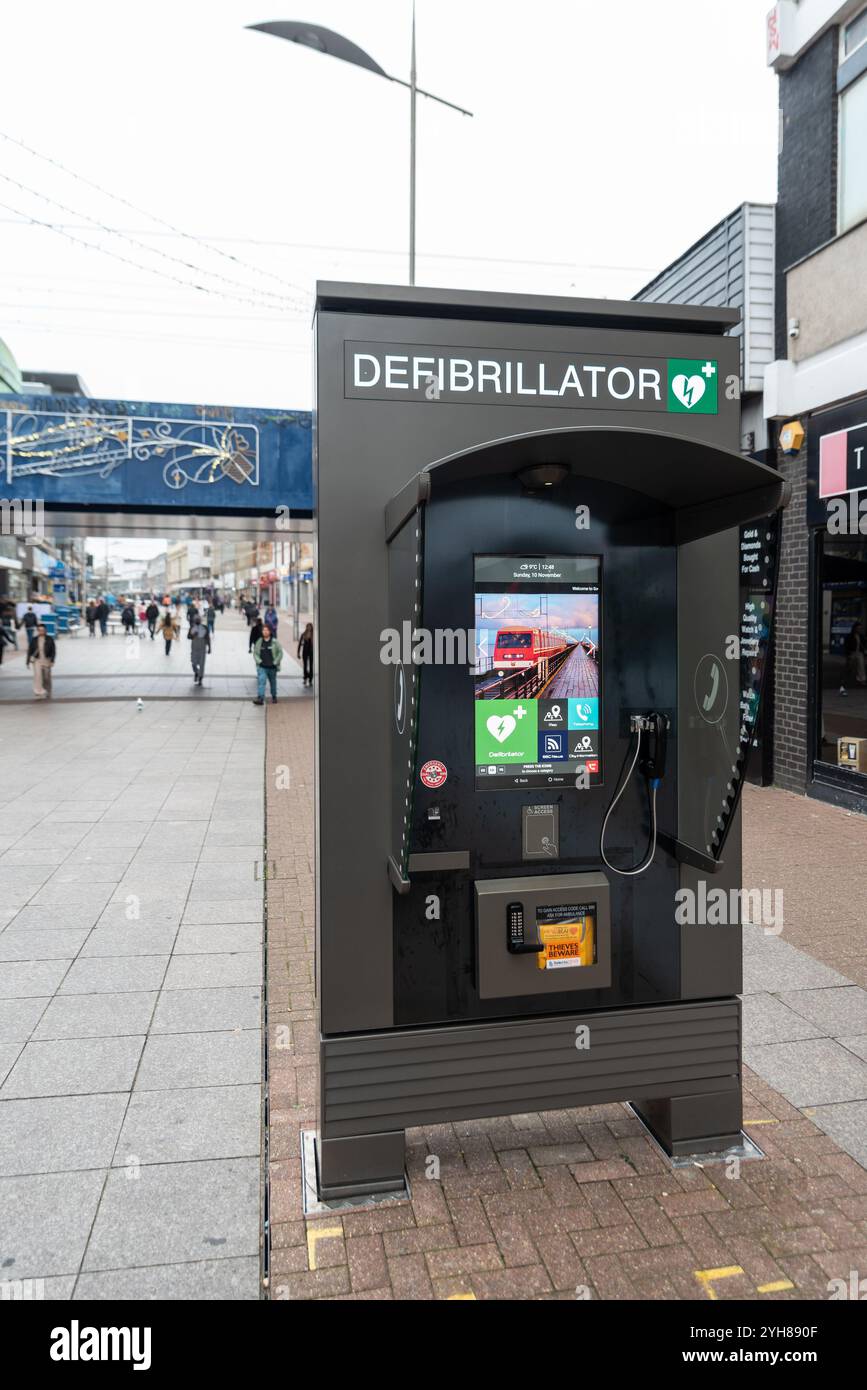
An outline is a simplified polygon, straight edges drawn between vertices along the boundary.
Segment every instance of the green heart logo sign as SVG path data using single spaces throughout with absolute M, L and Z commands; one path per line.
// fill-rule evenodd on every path
M 716 360 L 684 359 L 668 359 L 668 411 L 676 413 L 705 414 L 716 414 L 718 407 L 718 365 Z

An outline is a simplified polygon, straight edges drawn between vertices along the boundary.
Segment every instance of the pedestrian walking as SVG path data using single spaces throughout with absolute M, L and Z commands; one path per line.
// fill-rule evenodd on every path
M 180 628 L 168 608 L 158 626 L 158 630 L 165 643 L 165 653 L 168 657 L 171 652 L 172 642 L 180 637 Z
M 33 638 L 28 648 L 26 664 L 33 667 L 33 689 L 36 700 L 50 698 L 52 686 L 51 674 L 56 655 L 56 645 L 54 639 L 47 635 L 47 630 L 44 624 L 38 624 Z
M 125 636 L 131 636 L 136 624 L 136 617 L 134 608 L 132 603 L 128 602 L 122 610 L 121 616 L 121 620 L 124 630 Z
M 17 625 L 17 626 L 24 629 L 25 642 L 28 648 L 35 635 L 38 624 L 38 619 L 31 604 Z
M 151 640 L 155 640 L 155 634 L 156 626 L 159 616 L 159 609 L 155 602 L 152 600 L 145 611 L 145 615 Z
M 16 639 L 8 630 L 5 625 L 0 625 L 0 667 L 2 665 L 4 650 L 7 644 L 12 647 L 16 647 Z
M 103 597 L 97 605 L 95 612 L 96 619 L 100 628 L 101 637 L 107 636 L 107 624 L 109 613 L 109 608 L 107 603 Z
M 273 605 L 269 605 L 266 610 L 264 620 L 270 627 L 273 635 L 276 636 L 278 629 L 278 615 Z
M 862 623 L 858 620 L 854 622 L 843 644 L 843 648 L 846 659 L 846 669 L 845 674 L 854 680 L 855 684 L 862 687 L 867 685 L 867 662 L 864 657 L 867 652 Z M 845 683 L 841 680 L 840 694 L 847 695 Z
M 217 609 L 212 601 L 208 606 L 206 613 L 206 621 L 209 634 L 212 636 L 214 632 L 217 613 Z
M 191 660 L 194 676 L 194 684 L 201 685 L 205 667 L 206 657 L 211 650 L 210 636 L 208 627 L 197 618 L 195 622 L 191 623 L 188 634 L 188 638 L 191 644 Z
M 91 638 L 95 637 L 96 611 L 96 605 L 92 602 L 88 602 L 85 611 L 85 620 L 88 628 L 89 634 Z
M 256 642 L 260 640 L 263 634 L 263 623 L 257 616 L 257 620 L 251 625 L 250 629 L 248 645 L 248 652 L 252 652 Z
M 263 626 L 262 636 L 256 641 L 253 651 L 257 672 L 257 697 L 252 703 L 262 706 L 265 702 L 266 681 L 270 688 L 272 704 L 277 701 L 277 677 L 283 658 L 282 648 L 266 622 Z
M 303 684 L 313 686 L 313 657 L 314 629 L 312 623 L 308 623 L 302 633 L 298 643 L 297 654 L 302 660 Z

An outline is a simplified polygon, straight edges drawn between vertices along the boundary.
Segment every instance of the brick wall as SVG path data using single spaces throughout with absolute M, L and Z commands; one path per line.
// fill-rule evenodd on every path
M 780 80 L 780 106 L 781 136 L 778 163 L 778 198 L 776 220 L 776 358 L 787 358 L 786 269 L 836 235 L 837 197 L 837 112 L 836 79 L 839 32 L 835 27 L 822 36 Z
M 797 456 L 780 455 L 776 465 L 792 486 L 791 501 L 783 511 L 777 591 L 774 680 L 774 785 L 804 794 L 807 785 L 809 752 L 811 745 L 807 727 L 807 646 L 809 591 L 809 536 L 806 517 L 806 442 Z

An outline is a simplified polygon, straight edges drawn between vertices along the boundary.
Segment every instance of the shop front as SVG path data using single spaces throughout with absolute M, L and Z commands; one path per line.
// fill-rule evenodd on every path
M 812 772 L 808 766 L 808 791 L 821 798 L 867 811 L 867 561 L 867 396 L 811 418 L 808 431 L 807 474 L 807 520 L 810 533 L 809 693 L 808 726 Z

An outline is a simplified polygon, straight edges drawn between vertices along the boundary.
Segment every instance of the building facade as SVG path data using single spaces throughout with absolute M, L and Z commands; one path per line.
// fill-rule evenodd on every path
M 739 340 L 741 427 L 740 443 L 743 453 L 764 462 L 773 462 L 775 446 L 763 408 L 764 371 L 774 358 L 775 288 L 775 210 L 773 205 L 746 203 L 732 211 L 638 292 L 635 298 L 647 302 L 735 307 L 742 317 L 729 334 Z M 764 602 L 773 600 L 774 568 L 772 562 L 778 547 L 778 520 L 770 517 L 764 526 L 744 527 L 741 536 L 741 578 L 744 602 L 748 602 L 758 581 Z M 774 723 L 774 643 L 771 637 L 754 742 L 746 772 L 747 779 L 764 785 L 773 781 Z M 747 671 L 743 671 L 745 683 L 750 684 Z
M 761 755 L 762 777 L 783 788 L 867 812 L 867 542 L 867 4 L 862 0 L 780 0 L 767 17 L 767 63 L 779 78 L 778 200 L 775 208 L 747 203 L 722 221 L 639 292 L 636 298 L 677 303 L 730 304 L 742 309 L 742 450 L 776 464 L 791 483 L 791 498 L 774 537 L 776 595 L 772 672 L 765 689 Z
M 778 453 L 778 466 L 792 483 L 792 501 L 783 516 L 778 589 L 774 778 L 779 786 L 867 811 L 867 679 L 862 641 L 867 625 L 867 4 L 782 0 L 768 16 L 768 63 L 779 76 L 780 130 L 776 248 L 775 357 L 765 372 L 764 413 Z

